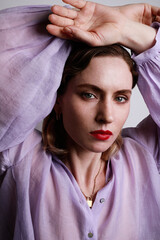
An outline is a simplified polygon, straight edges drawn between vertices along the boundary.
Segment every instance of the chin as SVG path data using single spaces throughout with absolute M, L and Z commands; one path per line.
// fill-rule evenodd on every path
M 98 146 L 98 144 L 95 146 L 91 146 L 93 147 L 88 148 L 89 151 L 97 153 L 102 153 L 108 150 L 111 145 L 112 144 L 105 144 L 105 147 L 104 145 L 102 146 Z

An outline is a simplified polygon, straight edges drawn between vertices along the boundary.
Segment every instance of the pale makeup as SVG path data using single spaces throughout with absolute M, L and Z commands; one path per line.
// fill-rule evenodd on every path
M 87 68 L 80 73 L 75 78 L 71 79 L 63 96 L 59 97 L 59 106 L 62 112 L 64 128 L 68 134 L 68 145 L 77 152 L 80 151 L 87 151 L 97 153 L 101 153 L 107 150 L 115 140 L 120 132 L 128 116 L 130 108 L 130 99 L 132 91 L 132 75 L 126 62 L 121 58 L 108 56 L 106 57 L 97 57 L 93 58 Z M 94 137 L 91 132 L 98 130 L 109 130 L 113 134 L 106 140 L 101 140 Z

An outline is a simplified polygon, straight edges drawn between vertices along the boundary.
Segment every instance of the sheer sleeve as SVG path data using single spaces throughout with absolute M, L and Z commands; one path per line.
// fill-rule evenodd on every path
M 154 23 L 153 25 L 156 29 L 157 27 L 156 43 L 152 48 L 139 55 L 134 57 L 134 59 L 137 63 L 138 66 L 139 76 L 138 86 L 143 97 L 146 103 L 152 117 L 155 123 L 160 127 L 160 30 L 159 28 L 160 24 L 158 23 Z
M 139 89 L 146 103 L 150 113 L 150 115 L 145 119 L 135 128 L 128 128 L 123 131 L 123 136 L 128 136 L 133 138 L 149 151 L 155 159 L 157 166 L 160 171 L 160 36 L 159 23 L 153 23 L 153 27 L 157 28 L 156 43 L 152 48 L 144 52 L 137 56 L 133 57 L 137 64 L 138 68 L 139 75 L 138 84 Z
M 17 7 L 0 11 L 0 37 L 1 41 L 0 48 L 0 112 L 0 152 L 12 147 L 22 142 L 42 119 L 50 112 L 53 107 L 56 97 L 56 92 L 61 80 L 64 65 L 70 51 L 70 46 L 69 42 L 54 37 L 47 33 L 46 26 L 50 12 L 50 6 L 27 6 L 25 7 Z

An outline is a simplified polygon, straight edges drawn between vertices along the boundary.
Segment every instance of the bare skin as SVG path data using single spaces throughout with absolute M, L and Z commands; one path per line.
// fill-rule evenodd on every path
M 111 7 L 102 5 L 95 3 L 89 2 L 82 0 L 65 0 L 64 2 L 77 9 L 68 9 L 61 6 L 53 6 L 52 9 L 53 14 L 49 15 L 49 19 L 52 24 L 47 25 L 47 30 L 52 34 L 61 38 L 68 39 L 77 40 L 85 42 L 90 45 L 94 46 L 107 45 L 115 43 L 119 43 L 133 50 L 138 53 L 142 52 L 152 47 L 155 43 L 156 30 L 149 26 L 154 21 L 160 21 L 160 8 L 152 6 L 148 4 L 134 4 L 122 6 L 115 7 Z

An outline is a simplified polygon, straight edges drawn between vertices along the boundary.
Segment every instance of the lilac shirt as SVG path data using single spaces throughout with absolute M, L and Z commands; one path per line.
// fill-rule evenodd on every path
M 152 115 L 147 118 L 135 128 L 126 129 L 123 133 L 124 143 L 118 154 L 110 159 L 106 172 L 106 183 L 109 177 L 111 177 L 110 182 L 102 189 L 98 192 L 94 203 L 92 209 L 89 208 L 83 195 L 74 177 L 64 164 L 56 157 L 43 151 L 41 140 L 41 133 L 37 131 L 30 131 L 22 142 L 17 145 L 16 136 L 11 145 L 16 145 L 9 148 L 5 148 L 0 155 L 1 173 L 6 172 L 0 190 L 0 239 L 11 240 L 9 239 L 20 240 L 86 240 L 90 239 L 99 240 L 160 240 L 160 178 L 158 170 L 160 167 L 160 155 L 159 151 L 160 147 L 159 137 L 160 131 L 160 102 L 159 98 L 160 60 L 160 31 L 158 31 L 155 46 L 147 51 L 139 55 L 134 57 L 138 65 L 139 73 L 139 87 Z M 21 123 L 29 121 L 32 129 L 32 119 L 22 116 Z M 55 86 L 52 90 L 54 95 L 59 84 L 59 79 L 55 78 Z M 48 109 L 52 103 L 46 103 Z M 34 105 L 38 104 L 35 97 Z M 0 144 L 5 145 L 2 140 L 1 139 Z M 19 128 L 18 123 L 14 130 Z M 38 113 L 42 110 L 38 108 Z

